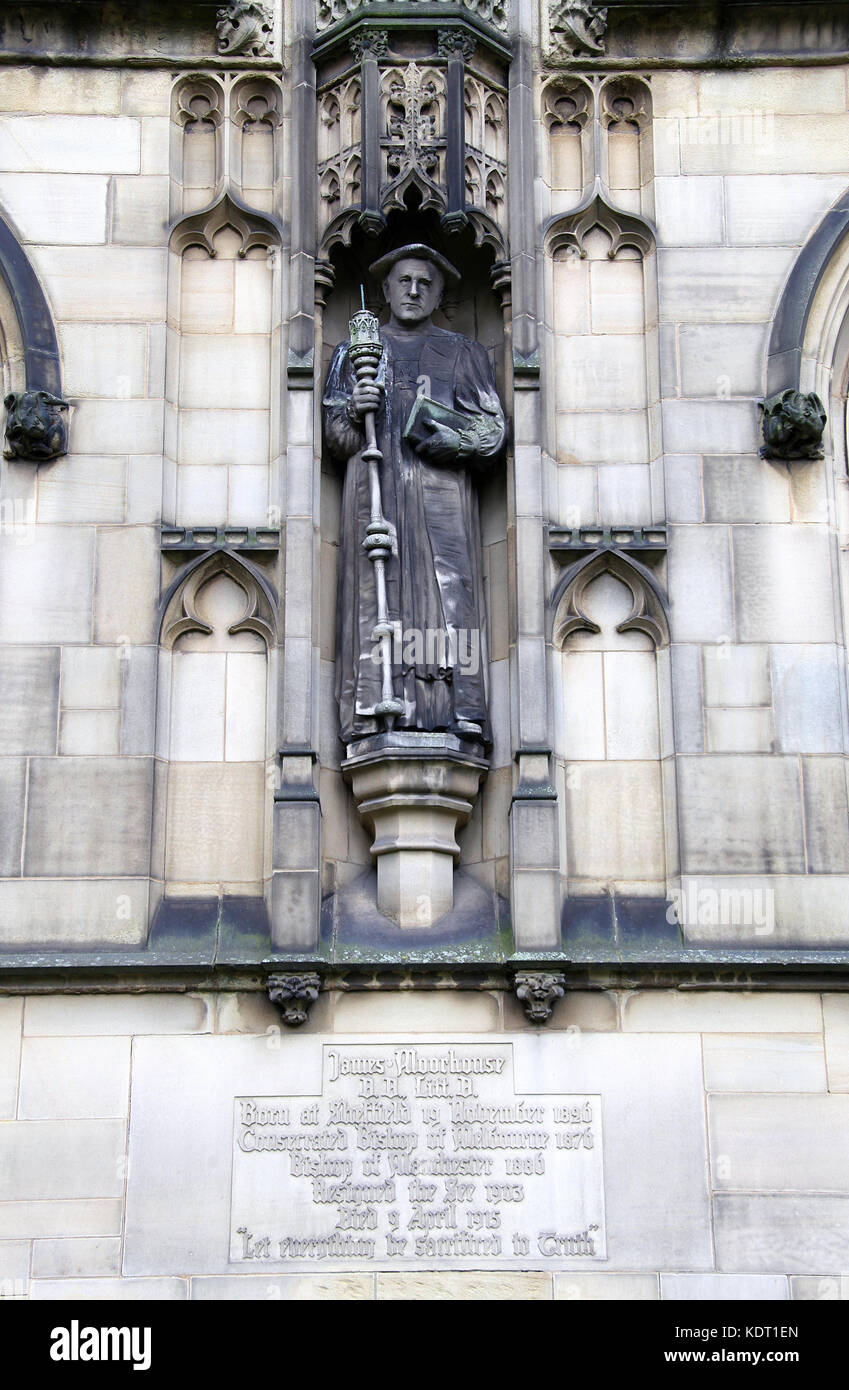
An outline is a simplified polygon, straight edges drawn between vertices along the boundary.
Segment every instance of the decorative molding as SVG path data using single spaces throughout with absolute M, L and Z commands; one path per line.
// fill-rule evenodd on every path
M 439 69 L 412 62 L 387 69 L 381 73 L 380 91 L 385 123 L 385 134 L 381 139 L 387 180 L 380 193 L 381 213 L 394 208 L 405 211 L 404 193 L 412 186 L 417 187 L 422 195 L 421 209 L 445 207 L 445 199 L 440 177 L 440 163 L 445 147 L 445 73 Z
M 493 287 L 498 291 L 500 279 L 502 286 L 507 283 L 499 271 L 499 264 L 508 260 L 509 252 L 506 239 L 490 213 L 478 208 L 466 207 L 466 217 L 474 232 L 475 246 L 489 246 L 494 253 L 493 274 Z
M 467 208 L 478 207 L 485 210 L 496 224 L 503 219 L 507 193 L 507 95 L 477 76 L 465 74 L 463 95 L 466 131 L 464 181 Z
M 537 971 L 525 971 L 516 973 L 514 980 L 514 988 L 517 1000 L 523 1005 L 526 1015 L 530 1022 L 537 1024 L 544 1024 L 551 1018 L 555 1001 L 563 997 L 565 993 L 565 975 L 561 973 Z
M 651 91 L 646 82 L 635 76 L 624 75 L 614 77 L 605 82 L 600 91 L 600 115 L 603 125 L 608 128 L 620 125 L 631 126 L 640 131 L 644 130 L 650 125 L 652 117 Z
M 62 398 L 61 367 L 56 329 L 48 302 L 34 269 L 17 237 L 4 218 L 0 215 L 0 275 L 8 290 L 20 337 L 20 346 L 24 360 L 26 391 L 44 391 L 57 398 Z
M 446 235 L 456 234 L 473 223 L 477 244 L 491 244 L 496 259 L 510 259 L 506 250 L 507 196 L 507 87 L 510 52 L 504 40 L 469 20 L 468 10 L 483 14 L 485 5 L 459 5 L 433 0 L 418 7 L 383 3 L 372 12 L 364 2 L 333 9 L 333 23 L 351 14 L 353 20 L 319 39 L 311 49 L 317 69 L 317 145 L 318 163 L 316 228 L 320 256 L 325 259 L 334 245 L 349 244 L 355 226 L 369 238 L 384 233 L 390 213 L 437 212 Z M 417 35 L 415 57 L 405 47 L 408 31 Z M 480 70 L 465 66 L 475 53 L 480 60 Z M 344 62 L 346 47 L 358 65 Z M 472 208 L 487 219 L 472 218 Z M 505 227 L 493 237 L 492 226 Z
M 59 397 L 45 390 L 28 391 L 7 393 L 4 402 L 6 412 L 4 457 L 8 460 L 16 459 L 40 463 L 66 455 L 68 442 L 67 421 L 62 412 L 67 412 L 70 405 Z
M 230 0 L 217 13 L 218 53 L 228 56 L 244 55 L 258 57 L 272 56 L 273 32 L 273 20 L 270 8 L 257 0 Z
M 448 59 L 459 58 L 466 62 L 472 57 L 477 47 L 477 41 L 474 35 L 465 30 L 457 29 L 439 29 L 437 40 L 437 50 L 439 55 Z
M 568 61 L 575 57 L 605 55 L 604 37 L 607 27 L 607 7 L 594 4 L 586 0 L 549 0 L 549 28 L 552 40 L 550 56 L 552 61 Z
M 557 526 L 549 526 L 549 548 L 552 552 L 565 551 L 585 551 L 606 548 L 625 549 L 644 553 L 650 551 L 665 551 L 667 543 L 667 528 L 663 525 L 649 527 L 615 526 L 610 527 L 592 526 L 573 528 Z
M 542 120 L 549 132 L 561 126 L 578 133 L 583 130 L 592 116 L 594 108 L 594 93 L 587 83 L 576 77 L 559 76 L 548 82 L 543 91 Z
M 243 259 L 253 248 L 279 246 L 282 240 L 281 232 L 276 222 L 270 217 L 246 206 L 226 189 L 210 206 L 181 218 L 172 228 L 169 245 L 177 254 L 181 254 L 191 246 L 202 246 L 213 259 L 216 255 L 214 239 L 223 228 L 230 227 L 240 236 L 242 242 L 237 255 Z
M 195 74 L 177 83 L 174 91 L 172 111 L 175 122 L 184 127 L 195 124 L 201 125 L 208 124 L 217 129 L 222 124 L 224 117 L 224 92 L 219 82 L 211 77 Z
M 649 637 L 658 649 L 667 646 L 670 640 L 667 599 L 652 572 L 632 555 L 615 548 L 605 548 L 591 552 L 568 567 L 561 578 L 552 597 L 554 645 L 560 650 L 574 631 L 600 632 L 599 626 L 590 619 L 583 606 L 587 589 L 602 573 L 610 573 L 624 584 L 632 595 L 632 611 L 616 628 L 617 632 L 640 631 Z
M 208 552 L 213 549 L 226 548 L 241 551 L 248 550 L 277 551 L 280 545 L 280 532 L 278 528 L 266 527 L 180 527 L 163 524 L 161 528 L 161 547 L 164 552 Z
M 789 388 L 759 402 L 764 444 L 760 451 L 761 457 L 783 461 L 824 459 L 822 440 L 827 420 L 827 413 L 819 396 L 812 392 L 808 394 Z
M 782 292 L 774 318 L 768 346 L 766 390 L 771 396 L 785 389 L 800 390 L 802 371 L 802 359 L 814 302 L 828 268 L 835 259 L 843 256 L 849 224 L 849 192 L 847 190 L 825 215 L 798 254 Z
M 276 622 L 277 598 L 267 579 L 253 563 L 228 549 L 216 549 L 201 554 L 188 563 L 169 586 L 160 603 L 160 642 L 170 648 L 187 631 L 210 635 L 213 630 L 196 609 L 199 591 L 218 574 L 225 573 L 244 591 L 245 605 L 242 615 L 228 629 L 229 633 L 251 632 L 261 637 L 270 650 L 276 643 Z
M 613 260 L 623 247 L 632 247 L 645 257 L 656 248 L 656 231 L 648 219 L 615 207 L 609 200 L 598 177 L 592 190 L 577 208 L 570 212 L 553 217 L 546 228 L 545 243 L 548 253 L 554 257 L 561 252 L 576 252 L 584 259 L 587 255 L 585 241 L 588 234 L 598 226 L 607 234 L 612 242 L 607 257 Z
M 267 982 L 268 999 L 280 1009 L 283 1022 L 290 1027 L 300 1026 L 307 1021 L 309 1011 L 318 998 L 321 984 L 321 976 L 315 972 L 306 972 L 299 974 L 279 974 L 269 975 Z
M 437 0 L 441 8 L 454 11 L 461 16 L 464 11 L 503 32 L 508 28 L 508 9 L 507 0 Z M 368 6 L 369 0 L 317 0 L 317 12 L 316 27 L 319 32 L 345 20 Z M 411 5 L 402 1 L 396 5 L 402 17 L 408 17 Z
M 362 62 L 364 58 L 371 58 L 378 59 L 386 56 L 388 49 L 388 31 L 369 28 L 363 28 L 350 35 L 348 41 L 351 52 L 358 61 Z
M 272 131 L 282 123 L 281 102 L 282 94 L 278 85 L 267 77 L 241 79 L 234 87 L 231 99 L 232 119 L 236 125 L 245 128 L 255 125 L 267 125 Z

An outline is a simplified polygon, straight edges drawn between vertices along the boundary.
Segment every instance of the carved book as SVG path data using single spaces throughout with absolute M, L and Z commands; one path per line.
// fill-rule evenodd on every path
M 432 437 L 431 422 L 448 427 L 459 433 L 470 426 L 470 418 L 462 413 L 421 395 L 416 397 L 405 427 L 403 437 L 417 449 L 426 441 Z

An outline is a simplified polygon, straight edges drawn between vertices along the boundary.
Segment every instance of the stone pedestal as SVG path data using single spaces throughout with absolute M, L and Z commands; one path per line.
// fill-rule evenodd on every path
M 442 918 L 453 907 L 453 871 L 460 853 L 455 832 L 469 821 L 487 764 L 481 744 L 464 742 L 452 735 L 398 732 L 384 734 L 352 744 L 341 770 L 352 789 L 360 819 L 374 837 L 371 852 L 377 867 L 378 909 L 402 928 L 427 928 Z

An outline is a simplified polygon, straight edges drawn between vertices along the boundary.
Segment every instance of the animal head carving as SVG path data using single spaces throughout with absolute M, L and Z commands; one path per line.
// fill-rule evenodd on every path
M 822 439 L 827 419 L 826 411 L 819 397 L 814 393 L 805 394 L 790 388 L 760 403 L 764 441 L 761 451 L 763 457 L 783 460 L 823 458 Z
M 4 456 L 8 459 L 22 459 L 41 462 L 59 457 L 67 453 L 67 423 L 64 414 L 68 409 L 68 404 L 46 390 L 10 392 L 4 400 L 7 413 L 6 424 L 6 445 Z

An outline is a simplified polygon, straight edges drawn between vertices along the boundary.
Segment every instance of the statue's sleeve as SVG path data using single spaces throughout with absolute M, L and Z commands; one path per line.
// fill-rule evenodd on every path
M 331 454 L 339 460 L 347 460 L 363 448 L 365 441 L 364 430 L 352 420 L 348 412 L 354 385 L 354 378 L 347 343 L 341 343 L 335 350 L 326 380 L 323 401 L 323 418 L 325 442 Z
M 459 361 L 455 391 L 455 406 L 471 417 L 470 426 L 461 432 L 461 454 L 466 456 L 470 463 L 492 459 L 501 451 L 506 437 L 506 422 L 497 391 L 489 356 L 481 344 L 468 339 Z

